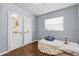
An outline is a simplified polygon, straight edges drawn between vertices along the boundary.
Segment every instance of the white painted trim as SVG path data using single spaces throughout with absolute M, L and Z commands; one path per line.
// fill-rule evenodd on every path
M 39 40 L 32 40 L 35 41 L 41 41 Z
M 10 50 L 0 53 L 0 56 L 5 54 L 13 50 Z M 28 44 L 35 42 L 36 41 L 40 41 L 38 40 L 34 40 L 29 43 Z M 24 44 L 20 47 L 27 45 L 27 44 Z M 20 48 L 19 46 L 18 48 Z M 17 48 L 16 47 L 16 49 L 17 49 Z M 14 48 L 14 50 L 15 50 L 15 49 Z
M 39 40 L 34 40 L 28 43 L 29 44 L 34 42 Z M 23 46 L 27 45 L 27 44 L 23 44 Z
M 2 53 L 0 53 L 0 56 L 5 54 L 9 52 L 10 51 L 6 51 Z

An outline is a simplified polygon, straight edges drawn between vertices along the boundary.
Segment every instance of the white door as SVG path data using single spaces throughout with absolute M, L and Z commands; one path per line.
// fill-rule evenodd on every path
M 31 19 L 28 17 L 24 17 L 24 44 L 29 44 L 32 40 L 32 19 Z
M 13 50 L 17 48 L 22 46 L 22 16 L 21 16 L 18 14 L 10 12 L 8 12 L 8 50 Z

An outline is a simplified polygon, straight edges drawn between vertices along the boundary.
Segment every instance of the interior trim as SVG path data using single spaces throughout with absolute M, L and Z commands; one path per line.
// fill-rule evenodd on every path
M 0 57 L 1 56 L 13 50 L 10 50 L 0 53 Z M 29 43 L 28 44 L 35 42 L 35 41 L 39 41 L 38 40 L 34 40 Z M 21 47 L 27 45 L 27 44 L 23 44 Z M 19 46 L 18 48 L 20 48 Z M 16 47 L 16 49 L 17 49 L 17 48 Z M 14 48 L 14 50 L 15 50 L 15 49 Z

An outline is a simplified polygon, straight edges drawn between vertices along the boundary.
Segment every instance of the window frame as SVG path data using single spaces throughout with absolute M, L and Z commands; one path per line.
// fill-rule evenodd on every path
M 47 31 L 64 31 L 64 17 L 63 16 L 55 17 L 54 18 L 46 19 L 46 20 L 44 20 L 44 24 L 45 25 L 44 28 L 45 28 L 45 30 L 47 30 Z M 62 29 L 61 30 L 56 28 L 50 28 L 49 30 L 46 26 L 48 25 L 46 23 L 47 21 L 52 20 L 54 19 L 54 23 L 56 18 L 56 22 L 57 20 L 60 21 L 57 19 L 58 18 L 62 20 L 62 22 L 59 23 L 56 23 L 57 26 L 58 24 L 62 24 L 61 28 L 62 27 Z M 52 24 L 52 25 L 55 25 L 55 24 Z M 50 23 L 50 22 L 49 23 Z M 52 22 L 53 23 L 53 22 Z M 51 24 L 50 25 L 51 25 Z M 56 27 L 56 26 L 55 27 Z M 58 27 L 59 27 L 59 26 Z

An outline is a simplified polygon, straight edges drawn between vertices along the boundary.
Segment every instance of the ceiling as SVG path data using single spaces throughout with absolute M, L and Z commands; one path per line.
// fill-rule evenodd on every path
M 51 12 L 64 8 L 74 5 L 76 5 L 76 3 L 16 3 L 16 5 L 30 12 L 36 16 L 42 15 L 47 13 Z

